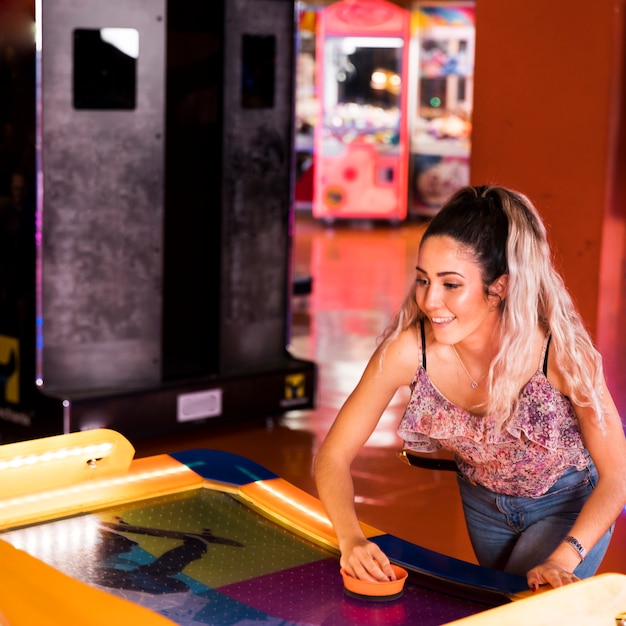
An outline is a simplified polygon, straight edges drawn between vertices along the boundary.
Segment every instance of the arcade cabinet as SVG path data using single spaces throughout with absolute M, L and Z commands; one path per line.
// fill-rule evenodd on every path
M 292 0 L 123 0 L 45 3 L 38 0 L 35 17 L 36 37 L 22 54 L 33 72 L 25 72 L 20 83 L 0 86 L 15 101 L 0 108 L 3 122 L 12 123 L 12 111 L 31 110 L 32 129 L 24 128 L 23 136 L 32 139 L 32 160 L 21 165 L 31 190 L 21 216 L 19 236 L 3 217 L 1 235 L 26 261 L 18 262 L 13 254 L 0 303 L 0 436 L 3 442 L 106 426 L 133 438 L 180 430 L 202 422 L 258 418 L 313 407 L 316 376 L 314 363 L 293 357 L 288 351 L 291 289 L 293 114 L 295 18 Z
M 414 28 L 411 39 L 415 71 L 411 72 L 409 107 L 409 127 L 411 131 L 409 186 L 409 215 L 433 217 L 453 193 L 470 182 L 470 166 L 475 35 L 475 4 L 468 2 L 440 3 L 425 1 L 414 6 Z
M 409 27 L 410 15 L 408 11 L 384 0 L 345 0 L 328 5 L 318 13 L 317 56 L 317 87 L 320 110 L 314 136 L 314 179 L 312 212 L 315 217 L 327 222 L 340 218 L 358 218 L 381 219 L 397 222 L 406 218 L 409 141 L 407 123 L 407 91 Z

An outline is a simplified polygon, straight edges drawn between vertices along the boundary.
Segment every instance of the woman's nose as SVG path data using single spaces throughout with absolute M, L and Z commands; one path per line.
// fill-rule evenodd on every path
M 441 303 L 441 292 L 437 287 L 432 285 L 428 285 L 423 293 L 423 307 L 427 310 L 435 308 Z

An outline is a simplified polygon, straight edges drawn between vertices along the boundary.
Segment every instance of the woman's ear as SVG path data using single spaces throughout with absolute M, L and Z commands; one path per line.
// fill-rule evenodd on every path
M 505 299 L 507 294 L 508 282 L 508 274 L 503 274 L 492 283 L 489 288 L 488 293 L 490 296 L 494 296 L 498 298 L 501 304 Z
M 495 292 L 499 295 L 502 300 L 504 300 L 507 294 L 508 282 L 508 274 L 503 274 L 495 281 L 493 285 Z

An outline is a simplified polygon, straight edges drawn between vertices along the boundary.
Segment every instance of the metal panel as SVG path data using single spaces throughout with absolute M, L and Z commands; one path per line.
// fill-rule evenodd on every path
M 135 385 L 159 381 L 161 365 L 161 298 L 162 262 L 165 22 L 165 3 L 161 0 L 62 0 L 40 2 L 41 41 L 40 62 L 41 89 L 39 134 L 43 196 L 39 204 L 41 231 L 39 302 L 41 330 L 39 350 L 39 376 L 46 388 L 54 390 L 77 390 Z M 76 109 L 73 93 L 73 43 L 76 29 L 129 28 L 138 31 L 139 49 L 136 66 L 136 94 L 135 109 Z M 108 80 L 105 67 L 94 80 Z
M 226 4 L 225 33 L 224 142 L 222 202 L 223 266 L 220 363 L 222 371 L 270 367 L 284 358 L 287 338 L 290 247 L 291 172 L 293 131 L 294 23 L 294 7 L 292 2 L 273 0 L 229 0 Z M 273 70 L 268 70 L 264 63 L 274 49 Z M 257 77 L 266 83 L 249 87 Z M 251 60 L 260 64 L 257 68 L 248 67 Z M 254 75 L 255 69 L 260 71 L 261 77 Z

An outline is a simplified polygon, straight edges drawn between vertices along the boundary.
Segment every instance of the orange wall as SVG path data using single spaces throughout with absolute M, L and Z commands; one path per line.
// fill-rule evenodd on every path
M 619 124 L 624 0 L 477 0 L 475 82 L 471 169 L 472 184 L 495 182 L 523 191 L 536 203 L 547 224 L 557 263 L 590 330 L 595 334 L 600 291 L 602 237 L 606 214 L 611 214 L 623 223 L 624 206 L 615 206 L 616 186 L 626 170 L 616 155 Z M 605 254 L 604 263 L 611 266 L 611 254 Z

